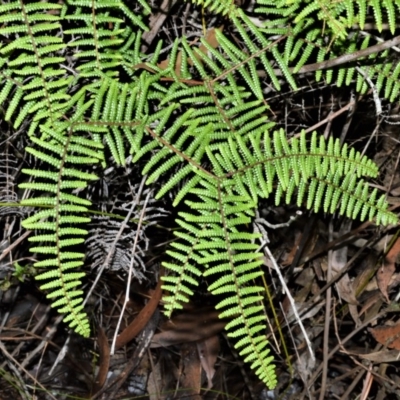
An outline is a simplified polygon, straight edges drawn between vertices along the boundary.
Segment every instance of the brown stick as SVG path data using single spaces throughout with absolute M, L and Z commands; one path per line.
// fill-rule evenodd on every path
M 298 74 L 322 70 L 334 67 L 360 59 L 360 58 L 368 56 L 372 54 L 380 52 L 400 44 L 400 35 L 390 40 L 375 45 L 362 50 L 356 51 L 352 53 L 343 55 L 336 58 L 316 63 L 305 65 L 296 73 Z

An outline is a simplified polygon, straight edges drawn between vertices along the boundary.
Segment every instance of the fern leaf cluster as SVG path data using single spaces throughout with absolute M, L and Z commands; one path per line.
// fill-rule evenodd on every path
M 12 121 L 15 129 L 19 127 L 25 119 L 31 115 L 35 115 L 34 122 L 52 118 L 60 118 L 62 115 L 70 96 L 67 92 L 71 80 L 63 69 L 59 68 L 60 63 L 65 62 L 65 58 L 61 56 L 54 57 L 54 52 L 60 52 L 66 47 L 61 38 L 53 34 L 62 27 L 57 14 L 62 5 L 43 2 L 23 4 L 20 0 L 0 5 L 0 20 L 3 25 L 0 29 L 0 35 L 9 39 L 0 46 L 0 66 L 1 70 L 0 93 L 0 101 L 2 105 L 7 98 L 10 98 L 5 115 L 5 121 Z M 28 82 L 24 81 L 29 76 Z M 22 108 L 17 112 L 18 107 Z
M 40 138 L 32 137 L 35 148 L 27 147 L 26 150 L 44 163 L 45 169 L 23 169 L 23 173 L 33 177 L 33 181 L 20 184 L 20 188 L 34 190 L 44 195 L 23 200 L 22 204 L 28 206 L 43 206 L 50 207 L 36 213 L 23 221 L 23 226 L 28 229 L 44 232 L 31 237 L 29 241 L 36 244 L 30 251 L 46 255 L 46 260 L 35 262 L 34 267 L 47 270 L 36 276 L 38 281 L 47 280 L 40 288 L 49 291 L 48 298 L 53 299 L 52 307 L 57 308 L 60 313 L 66 314 L 64 321 L 77 332 L 87 337 L 90 331 L 86 314 L 83 310 L 83 290 L 77 289 L 85 272 L 72 272 L 83 264 L 84 253 L 69 250 L 84 242 L 83 236 L 87 234 L 86 229 L 76 227 L 91 221 L 85 214 L 90 202 L 71 193 L 71 190 L 86 188 L 88 181 L 98 179 L 95 175 L 85 172 L 75 167 L 95 163 L 103 158 L 102 145 L 91 140 L 80 137 L 72 126 L 67 127 L 63 124 L 59 124 L 58 130 L 44 129 L 47 137 Z M 61 134 L 67 129 L 69 136 Z
M 372 45 L 373 36 L 367 32 L 351 32 L 353 26 L 358 26 L 364 31 L 367 12 L 372 9 L 372 15 L 376 29 L 381 32 L 386 24 L 393 35 L 395 33 L 397 14 L 400 10 L 400 3 L 389 0 L 382 1 L 350 0 L 341 2 L 327 1 L 313 1 L 305 2 L 297 0 L 292 2 L 281 1 L 259 0 L 255 11 L 260 13 L 260 17 L 269 13 L 282 17 L 266 21 L 260 31 L 264 34 L 279 34 L 283 40 L 280 46 L 282 50 L 282 57 L 287 67 L 291 67 L 292 74 L 300 73 L 307 62 L 315 57 L 318 63 L 336 58 L 343 55 L 367 48 Z M 356 91 L 364 94 L 370 88 L 367 82 L 366 77 L 377 83 L 377 90 L 381 96 L 393 102 L 398 96 L 399 89 L 398 70 L 398 63 L 388 63 L 389 52 L 372 53 L 366 59 L 368 66 L 361 67 L 362 71 L 358 70 L 352 64 L 338 69 L 316 70 L 316 77 L 317 81 L 324 79 L 327 84 L 336 83 L 338 87 L 344 84 L 348 86 L 357 80 Z M 323 21 L 322 25 L 317 21 Z M 258 33 L 257 38 L 262 34 Z
M 262 254 L 256 252 L 258 235 L 246 233 L 246 227 L 254 217 L 259 198 L 266 198 L 275 194 L 275 204 L 280 205 L 282 197 L 290 204 L 295 191 L 297 204 L 318 212 L 321 208 L 326 212 L 343 214 L 351 218 L 376 218 L 380 224 L 397 223 L 397 217 L 388 211 L 384 195 L 376 200 L 377 190 L 370 193 L 368 184 L 358 178 L 362 176 L 375 177 L 378 172 L 376 165 L 369 159 L 331 139 L 326 143 L 323 137 L 318 138 L 315 132 L 308 146 L 304 131 L 299 140 L 295 139 L 288 143 L 283 130 L 274 132 L 273 140 L 267 132 L 263 135 L 249 135 L 247 142 L 239 137 L 228 139 L 227 143 L 216 146 L 208 145 L 205 150 L 212 172 L 208 172 L 198 167 L 192 167 L 196 175 L 184 189 L 177 196 L 178 200 L 188 193 L 198 199 L 185 201 L 191 212 L 180 212 L 177 221 L 184 232 L 176 232 L 177 240 L 172 244 L 173 250 L 167 252 L 172 261 L 163 264 L 172 274 L 164 277 L 164 287 L 170 294 L 164 298 L 166 312 L 169 317 L 174 309 L 180 309 L 193 293 L 192 287 L 197 285 L 199 275 L 215 276 L 215 281 L 208 287 L 211 294 L 227 296 L 215 307 L 221 310 L 220 318 L 233 318 L 226 327 L 229 336 L 238 339 L 236 347 L 268 387 L 275 387 L 276 380 L 264 334 L 265 326 L 264 308 L 261 303 L 263 288 L 252 282 L 262 275 Z
M 217 305 L 222 318 L 230 318 L 227 329 L 240 353 L 267 385 L 273 389 L 277 381 L 266 337 L 262 287 L 257 282 L 262 273 L 262 256 L 257 252 L 259 236 L 248 231 L 260 199 L 273 197 L 276 204 L 295 202 L 298 206 L 363 220 L 376 218 L 378 224 L 395 224 L 398 218 L 389 211 L 384 196 L 370 190 L 365 179 L 378 176 L 377 166 L 359 153 L 332 139 L 326 141 L 314 134 L 288 140 L 284 130 L 276 130 L 268 103 L 268 93 L 286 88 L 298 89 L 298 76 L 307 71 L 307 64 L 316 63 L 323 67 L 314 69 L 316 81 L 352 86 L 364 94 L 372 82 L 379 96 L 396 101 L 400 90 L 399 65 L 389 51 L 369 55 L 335 69 L 324 69 L 323 62 L 357 51 L 363 51 L 375 44 L 375 38 L 366 32 L 354 31 L 354 26 L 366 27 L 366 16 L 371 16 L 379 32 L 387 25 L 392 34 L 396 25 L 397 1 L 364 0 L 336 2 L 324 0 L 257 0 L 251 17 L 231 0 L 192 0 L 205 11 L 218 14 L 230 23 L 237 40 L 227 30 L 215 29 L 216 46 L 202 37 L 199 43 L 178 37 L 164 53 L 162 41 L 155 45 L 153 54 L 142 54 L 142 37 L 151 8 L 145 0 L 129 4 L 120 0 L 68 0 L 59 5 L 56 1 L 40 2 L 18 0 L 0 5 L 0 88 L 0 102 L 4 110 L 4 119 L 16 130 L 27 124 L 31 146 L 26 149 L 38 163 L 23 171 L 30 181 L 19 184 L 22 189 L 36 192 L 22 203 L 42 209 L 24 221 L 24 227 L 35 231 L 31 250 L 41 258 L 34 265 L 43 270 L 37 278 L 59 312 L 66 314 L 65 321 L 81 335 L 90 336 L 89 321 L 83 309 L 82 272 L 84 254 L 81 246 L 86 234 L 88 201 L 78 195 L 96 177 L 89 171 L 94 164 L 106 165 L 105 150 L 116 165 L 124 165 L 128 156 L 141 166 L 149 185 L 165 175 L 166 182 L 157 194 L 158 198 L 170 192 L 174 195 L 174 207 L 184 203 L 187 211 L 178 213 L 176 239 L 167 251 L 168 258 L 164 264 L 169 273 L 163 278 L 167 316 L 188 301 L 201 276 L 209 277 L 211 293 L 224 297 Z

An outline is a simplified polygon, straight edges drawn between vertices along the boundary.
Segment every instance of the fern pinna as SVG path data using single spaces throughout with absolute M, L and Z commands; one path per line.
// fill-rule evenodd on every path
M 257 251 L 259 235 L 248 231 L 260 199 L 273 196 L 276 204 L 293 202 L 312 210 L 343 214 L 350 218 L 376 218 L 377 224 L 395 224 L 398 218 L 389 211 L 384 195 L 371 191 L 362 177 L 376 177 L 379 169 L 371 160 L 331 139 L 327 142 L 315 134 L 289 139 L 284 131 L 275 129 L 267 103 L 268 93 L 287 87 L 297 90 L 297 76 L 310 71 L 315 72 L 315 79 L 353 86 L 363 94 L 372 84 L 376 93 L 394 102 L 400 89 L 399 64 L 386 61 L 389 49 L 377 47 L 368 52 L 375 38 L 363 32 L 350 32 L 355 24 L 363 28 L 367 15 L 371 14 L 379 31 L 386 22 L 393 33 L 396 22 L 395 7 L 399 8 L 399 2 L 364 0 L 336 2 L 299 0 L 291 1 L 256 0 L 252 18 L 230 0 L 195 0 L 196 4 L 229 20 L 242 45 L 218 28 L 214 32 L 216 45 L 201 37 L 201 47 L 185 38 L 177 38 L 166 55 L 162 56 L 163 42 L 157 43 L 152 54 L 142 54 L 142 35 L 147 29 L 145 22 L 152 10 L 145 0 L 140 0 L 132 7 L 119 0 L 67 0 L 61 3 L 16 0 L 0 4 L 0 66 L 0 104 L 4 104 L 4 119 L 18 129 L 29 121 L 27 132 L 32 145 L 26 149 L 39 163 L 23 170 L 30 181 L 19 185 L 23 189 L 37 191 L 37 195 L 23 201 L 23 205 L 45 208 L 23 221 L 24 228 L 35 230 L 32 251 L 43 256 L 34 266 L 43 270 L 37 277 L 59 311 L 66 314 L 65 321 L 81 335 L 90 336 L 89 321 L 83 309 L 83 294 L 80 288 L 84 253 L 73 248 L 82 245 L 86 232 L 84 225 L 89 219 L 86 212 L 91 203 L 78 195 L 95 176 L 89 170 L 96 162 L 106 167 L 103 144 L 116 164 L 123 165 L 129 153 L 134 163 L 141 163 L 149 185 L 164 175 L 167 181 L 158 193 L 159 198 L 173 189 L 175 206 L 186 202 L 186 211 L 178 213 L 176 239 L 171 245 L 164 265 L 168 273 L 164 276 L 165 306 L 167 316 L 187 302 L 201 276 L 210 277 L 210 292 L 223 298 L 217 305 L 221 317 L 231 319 L 226 328 L 243 357 L 270 388 L 276 386 L 277 380 L 266 338 L 262 287 L 257 282 L 262 273 L 262 255 Z M 345 65 L 341 56 L 360 50 L 358 64 Z M 340 66 L 334 71 L 332 62 Z
M 87 231 L 75 226 L 90 222 L 90 218 L 79 215 L 87 210 L 90 202 L 68 192 L 68 190 L 85 188 L 90 180 L 97 179 L 97 176 L 74 168 L 76 164 L 81 165 L 95 163 L 103 159 L 102 144 L 73 134 L 75 130 L 74 125 L 66 128 L 65 124 L 59 124 L 60 130 L 44 129 L 50 138 L 42 139 L 32 137 L 32 141 L 37 145 L 37 149 L 29 147 L 25 150 L 42 161 L 47 169 L 25 169 L 21 171 L 37 179 L 33 182 L 19 184 L 21 188 L 45 192 L 44 196 L 22 200 L 21 204 L 32 206 L 44 205 L 50 208 L 36 213 L 23 221 L 23 226 L 27 229 L 38 230 L 47 232 L 28 238 L 32 242 L 39 244 L 30 250 L 36 253 L 47 255 L 46 259 L 35 263 L 35 268 L 45 268 L 49 270 L 36 276 L 37 280 L 49 281 L 41 286 L 41 290 L 51 290 L 47 297 L 53 299 L 52 307 L 57 308 L 59 312 L 67 314 L 64 321 L 69 322 L 69 326 L 82 335 L 88 338 L 90 331 L 87 315 L 83 311 L 83 291 L 75 288 L 81 284 L 80 279 L 84 276 L 84 272 L 72 272 L 73 269 L 82 266 L 84 254 L 68 250 L 71 246 L 75 246 L 84 242 L 82 235 L 86 235 Z M 65 128 L 69 130 L 70 136 L 63 135 Z

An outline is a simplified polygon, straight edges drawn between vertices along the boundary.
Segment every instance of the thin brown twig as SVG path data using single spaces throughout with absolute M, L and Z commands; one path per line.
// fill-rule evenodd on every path
M 28 230 L 16 240 L 5 249 L 3 251 L 0 256 L 0 261 L 7 256 L 8 253 L 10 252 L 18 245 L 29 236 L 32 232 L 33 231 Z
M 152 193 L 153 192 L 149 191 L 145 199 L 142 210 L 140 215 L 136 233 L 133 244 L 132 249 L 132 253 L 131 260 L 129 268 L 128 277 L 126 288 L 126 291 L 124 303 L 120 313 L 120 317 L 118 321 L 116 329 L 111 348 L 111 354 L 113 355 L 115 351 L 115 346 L 117 341 L 117 337 L 120 325 L 122 321 L 126 307 L 130 299 L 130 290 L 133 273 L 134 255 L 135 255 L 138 239 L 145 213 L 146 213 L 147 207 L 148 202 Z M 139 197 L 141 193 L 139 193 L 137 197 L 137 204 L 139 201 Z
M 265 52 L 276 45 L 280 42 L 287 37 L 287 35 L 283 35 L 275 41 L 260 49 L 250 56 L 249 57 L 230 68 L 222 72 L 222 74 L 213 79 L 212 82 L 215 82 L 223 78 L 231 72 L 237 69 L 252 59 Z M 280 68 L 278 71 L 281 72 Z M 275 69 L 274 72 L 276 72 Z
M 34 330 L 30 331 L 25 329 L 19 328 L 7 327 L 7 332 L 12 332 L 19 333 L 25 336 L 0 336 L 1 342 L 6 341 L 21 341 L 21 346 L 26 345 L 25 340 L 39 340 L 41 341 L 46 340 L 47 344 L 55 348 L 56 350 L 61 351 L 62 347 L 57 344 L 50 339 L 35 333 Z M 75 360 L 71 355 L 67 354 L 68 361 L 72 363 L 77 370 L 86 377 L 87 381 L 90 381 L 92 377 L 89 374 L 84 367 Z M 12 357 L 21 349 L 17 347 L 11 354 Z M 0 366 L 0 370 L 5 369 L 5 361 Z
M 367 376 L 366 381 L 368 378 L 368 376 L 371 376 L 370 370 L 371 372 L 372 363 L 371 363 L 368 369 L 363 365 L 357 376 L 351 383 L 348 387 L 344 394 L 341 396 L 340 400 L 345 400 L 349 398 L 349 396 L 355 387 L 361 379 L 365 374 L 367 371 Z M 340 350 L 344 353 L 348 355 L 352 358 L 347 350 L 342 346 L 337 323 L 336 315 L 337 314 L 333 313 L 333 318 L 335 333 L 336 336 L 339 344 L 341 345 Z M 371 379 L 369 382 L 372 383 Z M 380 344 L 379 347 L 381 346 Z M 370 389 L 370 384 L 369 387 Z
M 336 58 L 316 63 L 305 65 L 297 72 L 297 74 L 318 71 L 335 67 L 351 62 L 355 61 L 363 57 L 369 56 L 369 55 L 380 52 L 400 44 L 400 36 L 397 36 L 394 38 L 386 41 L 372 46 L 362 50 L 359 50 L 349 54 L 345 54 Z
M 356 377 L 353 379 L 352 380 L 350 384 L 346 389 L 346 390 L 340 398 L 340 400 L 346 400 L 350 398 L 350 394 L 351 394 L 355 387 L 359 382 L 365 374 L 365 370 L 363 369 L 361 369 L 358 373 Z
M 391 191 L 395 176 L 397 176 L 396 170 L 397 171 L 398 171 L 398 167 L 400 158 L 400 151 L 399 151 L 397 156 L 395 165 L 393 169 L 393 173 L 392 173 L 390 181 L 387 189 L 387 193 L 391 193 L 389 192 Z
M 345 400 L 349 398 L 349 396 L 362 377 L 363 377 L 365 373 L 365 369 L 359 369 L 357 376 L 352 381 L 344 393 L 340 398 L 340 400 Z M 339 334 L 336 316 L 336 312 L 335 312 L 331 315 L 333 315 L 333 321 L 335 334 L 339 344 L 341 342 Z M 336 309 L 336 303 L 334 299 L 334 309 Z
M 368 371 L 365 379 L 364 384 L 363 390 L 360 397 L 360 400 L 365 400 L 367 399 L 370 392 L 373 380 L 374 380 L 372 372 L 372 363 L 371 363 L 368 369 Z
M 306 133 L 312 132 L 321 126 L 332 121 L 337 117 L 348 110 L 352 109 L 353 105 L 354 107 L 356 103 L 353 99 L 353 101 L 351 101 L 346 105 L 337 111 L 329 115 L 324 119 L 322 120 L 310 127 L 305 130 Z M 300 137 L 301 133 L 298 133 L 293 136 L 296 138 Z
M 63 315 L 59 315 L 55 320 L 52 326 L 48 329 L 46 329 L 47 331 L 46 335 L 43 337 L 41 342 L 40 343 L 35 349 L 28 353 L 21 365 L 24 367 L 28 365 L 28 364 L 36 354 L 38 354 L 43 348 L 43 347 L 47 346 L 48 341 L 52 339 L 56 332 L 58 326 L 61 322 L 62 321 L 64 316 Z
M 115 254 L 115 250 L 117 243 L 120 239 L 124 230 L 128 225 L 128 221 L 129 221 L 134 209 L 139 203 L 139 197 L 142 192 L 145 183 L 146 177 L 145 175 L 142 179 L 136 198 L 133 202 L 131 207 L 123 222 L 121 223 L 120 228 L 113 242 L 110 247 L 106 258 L 104 262 L 99 269 L 96 274 L 96 278 L 92 284 L 90 290 L 89 290 L 83 303 L 85 305 L 103 273 L 104 269 L 108 267 L 114 254 Z
M 50 310 L 50 306 L 48 306 L 42 316 L 38 321 L 31 331 L 28 333 L 31 335 L 35 335 L 35 333 L 42 325 L 48 317 L 48 313 Z M 24 339 L 26 338 L 20 338 L 21 341 L 11 354 L 11 356 L 18 354 L 21 349 L 24 345 Z M 5 363 L 0 364 L 0 369 L 4 368 L 5 364 Z M 43 337 L 38 336 L 37 338 L 43 341 Z M 7 328 L 7 331 L 12 330 L 9 328 Z
M 323 400 L 325 396 L 327 380 L 328 370 L 328 364 L 329 342 L 329 337 L 331 312 L 332 290 L 330 286 L 326 292 L 325 317 L 324 325 L 323 346 L 323 354 L 322 373 L 321 388 L 319 400 Z M 332 266 L 333 250 L 328 251 L 328 260 L 327 281 L 330 281 L 332 277 Z M 329 241 L 331 241 L 333 237 L 333 223 L 331 218 L 329 225 Z
M 341 271 L 329 280 L 327 282 L 307 303 L 303 310 L 299 311 L 301 317 L 302 316 L 311 310 L 314 306 L 318 304 L 320 300 L 322 295 L 334 284 L 339 280 L 348 272 L 360 255 L 365 249 L 369 243 L 368 241 L 364 246 L 359 249 L 346 264 Z M 324 252 L 331 249 L 337 245 L 343 242 L 349 238 L 353 236 L 349 233 L 344 235 L 340 238 L 334 240 L 326 246 Z M 357 229 L 352 231 L 354 234 L 358 233 Z M 306 261 L 302 262 L 303 265 Z M 313 256 L 309 259 L 314 258 Z
M 372 316 L 365 321 L 359 326 L 357 327 L 336 345 L 329 353 L 327 357 L 329 359 L 339 350 L 344 346 L 342 345 L 347 342 L 359 332 L 367 327 L 371 323 L 376 320 L 384 316 L 390 312 L 400 312 L 400 307 L 396 304 L 392 303 L 387 307 L 383 310 L 374 316 Z M 310 379 L 308 383 L 309 387 L 313 384 L 323 369 L 321 364 L 316 370 L 313 375 Z M 365 368 L 365 366 L 359 363 L 358 364 Z M 396 386 L 400 387 L 400 385 L 395 383 Z
M 34 383 L 34 384 L 39 386 L 48 396 L 54 400 L 57 400 L 39 381 L 26 370 L 24 366 L 19 363 L 7 350 L 1 341 L 0 342 L 0 349 L 5 356 L 13 363 L 18 366 L 18 368 L 26 374 Z

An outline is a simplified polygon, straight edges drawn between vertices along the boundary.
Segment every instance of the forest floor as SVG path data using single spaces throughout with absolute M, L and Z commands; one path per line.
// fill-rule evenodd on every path
M 400 356 L 399 283 L 400 238 L 398 228 L 378 228 L 371 222 L 360 222 L 308 212 L 294 207 L 275 207 L 267 202 L 259 207 L 260 216 L 270 223 L 283 226 L 269 230 L 269 247 L 280 267 L 283 282 L 269 260 L 265 258 L 265 273 L 270 295 L 268 334 L 278 372 L 278 387 L 273 391 L 266 388 L 243 362 L 224 333 L 225 322 L 219 319 L 205 281 L 200 286 L 191 303 L 169 321 L 162 314 L 160 267 L 166 243 L 172 239 L 174 211 L 167 201 L 151 200 L 147 225 L 126 228 L 119 234 L 120 223 L 101 216 L 94 219 L 86 245 L 89 250 L 88 259 L 92 264 L 85 290 L 90 288 L 110 251 L 111 242 L 120 235 L 111 267 L 103 272 L 89 300 L 96 310 L 90 317 L 94 328 L 90 339 L 84 339 L 68 330 L 25 267 L 15 270 L 10 267 L 18 259 L 25 266 L 30 259 L 26 238 L 28 234 L 19 225 L 24 212 L 5 206 L 0 214 L 3 233 L 0 249 L 0 400 L 16 399 L 192 399 L 266 399 L 400 399 L 399 361 Z M 389 205 L 395 212 L 400 205 L 399 129 L 390 122 L 400 122 L 400 111 L 385 109 L 387 119 L 375 117 L 373 101 L 360 99 L 351 112 L 344 106 L 350 102 L 350 91 L 335 92 L 329 87 L 319 85 L 277 101 L 275 107 L 291 131 L 317 126 L 320 133 L 342 137 L 345 130 L 346 142 L 366 152 L 380 167 L 380 178 L 372 183 L 388 194 Z M 139 189 L 142 178 L 138 169 L 113 168 L 92 191 L 103 190 L 92 197 L 99 210 L 125 216 L 133 202 L 127 201 L 129 187 L 135 189 L 142 205 L 149 189 Z M 150 44 L 160 38 L 168 39 L 183 22 L 174 16 L 183 9 L 187 17 L 191 12 L 190 5 L 178 5 L 172 0 L 173 12 L 163 12 L 164 2 L 158 14 L 153 15 L 150 31 L 145 39 Z M 17 153 L 26 145 L 21 138 L 16 137 L 1 141 L 2 166 L 18 172 L 23 162 Z M 128 299 L 126 295 L 126 277 L 132 243 L 137 236 L 141 251 L 139 263 L 142 267 L 133 278 Z M 291 300 L 295 303 L 298 316 L 294 315 Z

